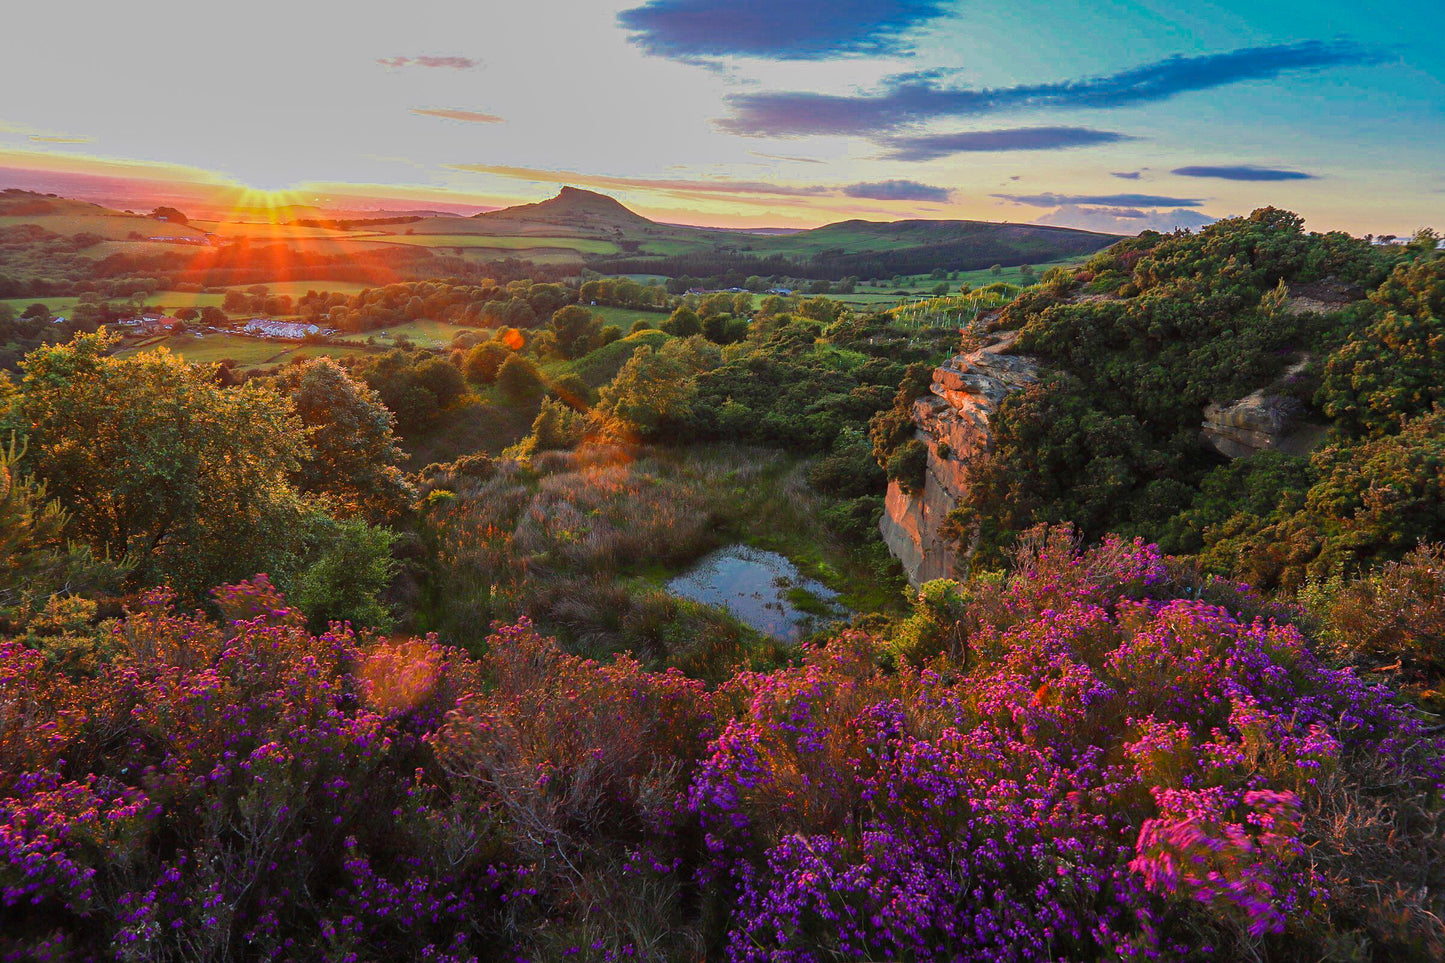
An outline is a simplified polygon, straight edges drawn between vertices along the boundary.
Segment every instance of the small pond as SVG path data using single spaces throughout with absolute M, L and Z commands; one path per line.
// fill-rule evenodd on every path
M 852 613 L 837 601 L 837 593 L 821 583 L 801 575 L 794 564 L 783 555 L 733 544 L 702 557 L 689 571 L 670 580 L 665 587 L 677 596 L 725 608 L 736 618 L 765 635 L 785 641 L 796 641 L 832 621 L 846 618 Z

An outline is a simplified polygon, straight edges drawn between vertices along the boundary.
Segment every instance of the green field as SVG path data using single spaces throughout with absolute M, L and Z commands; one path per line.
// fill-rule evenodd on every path
M 359 343 L 340 345 L 304 345 L 291 342 L 271 341 L 237 335 L 216 334 L 199 337 L 184 333 L 122 348 L 116 354 L 122 357 L 163 347 L 191 363 L 202 364 L 231 360 L 243 369 L 267 367 L 288 363 L 294 359 L 329 356 L 339 358 L 385 350 L 385 345 L 372 347 Z
M 160 291 L 148 296 L 145 301 L 145 306 L 172 311 L 185 307 L 221 306 L 225 295 L 170 291 Z M 38 297 L 0 300 L 0 304 L 8 304 L 19 313 L 33 303 L 42 303 L 54 314 L 65 316 L 71 312 L 80 299 L 76 297 Z
M 616 254 L 619 249 L 616 244 L 609 241 L 595 239 L 533 236 L 499 236 L 468 234 L 419 234 L 411 235 L 395 234 L 385 236 L 385 240 L 392 243 L 403 243 L 429 247 L 453 247 L 484 248 L 511 251 L 534 249 L 538 250 L 549 249 L 573 250 L 585 254 Z
M 232 335 L 209 335 L 202 338 L 187 334 L 167 337 L 154 342 L 121 348 L 117 355 L 126 356 L 163 347 L 192 363 L 213 363 L 228 359 L 235 360 L 240 367 L 261 366 L 287 353 L 288 344 Z
M 882 286 L 876 288 L 862 282 L 853 295 L 830 295 L 833 299 L 857 308 L 888 308 L 921 296 L 930 295 L 938 283 L 947 283 L 950 293 L 957 293 L 962 284 L 967 283 L 973 290 L 998 281 L 1023 286 L 1033 283 L 1049 268 L 1057 266 L 1076 266 L 1085 262 L 1086 258 L 1070 258 L 1031 265 L 1034 269 L 1034 281 L 1026 281 L 1018 267 L 1003 268 L 997 276 L 987 269 L 959 272 L 957 277 L 940 282 L 929 275 L 904 276 L 900 285 L 893 284 L 892 279 L 884 279 Z M 900 290 L 908 293 L 902 296 L 893 293 Z
M 455 336 L 463 332 L 470 331 L 486 337 L 490 337 L 490 330 L 472 327 L 464 327 L 431 320 L 421 319 L 404 324 L 388 326 L 377 330 L 345 335 L 346 341 L 354 343 L 364 343 L 370 340 L 380 347 L 390 346 L 404 336 L 419 347 L 440 348 L 450 345 Z
M 203 232 L 191 227 L 161 221 L 146 217 L 112 213 L 61 213 L 45 215 L 20 215 L 0 216 L 0 228 L 29 224 L 36 224 L 53 233 L 64 235 L 91 233 L 110 240 L 126 240 L 132 231 L 145 237 L 156 236 L 187 237 L 202 238 Z
M 637 308 L 625 308 L 610 306 L 592 306 L 582 305 L 594 314 L 602 317 L 605 323 L 620 326 L 625 335 L 635 320 L 642 319 L 655 328 L 670 315 L 667 310 L 653 311 Z
M 337 293 L 352 295 L 375 286 L 361 281 L 324 280 L 313 280 L 271 282 L 264 284 L 269 295 L 283 295 L 298 298 L 311 291 Z M 232 285 L 226 290 L 236 290 L 244 292 L 253 285 Z

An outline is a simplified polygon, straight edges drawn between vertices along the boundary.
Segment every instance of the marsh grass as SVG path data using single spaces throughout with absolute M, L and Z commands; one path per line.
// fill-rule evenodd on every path
M 799 560 L 802 571 L 841 593 L 845 604 L 869 603 L 872 611 L 902 597 L 894 586 L 877 587 L 878 559 L 832 536 L 820 520 L 825 501 L 807 486 L 804 461 L 771 450 L 730 446 L 667 450 L 585 446 L 574 452 L 542 452 L 528 466 L 504 459 L 487 479 L 442 474 L 433 484 L 454 494 L 428 501 L 427 526 L 438 560 L 436 584 L 422 622 L 456 644 L 477 650 L 492 621 L 528 616 L 576 652 L 597 658 L 628 650 L 652 666 L 674 665 L 701 677 L 719 677 L 740 664 L 761 667 L 778 663 L 786 650 L 719 609 L 674 597 L 662 583 L 711 550 L 737 542 L 765 546 Z

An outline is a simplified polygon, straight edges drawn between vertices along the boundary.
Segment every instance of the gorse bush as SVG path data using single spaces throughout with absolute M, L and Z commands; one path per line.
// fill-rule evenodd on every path
M 1269 587 L 1297 588 L 1307 579 L 1351 574 L 1401 555 L 1418 540 L 1444 538 L 1431 466 L 1445 366 L 1439 335 L 1445 292 L 1445 260 L 1428 247 L 1375 246 L 1340 233 L 1308 233 L 1297 215 L 1269 208 L 1168 237 L 1147 232 L 1095 255 L 1080 272 L 1051 272 L 1047 283 L 1022 294 L 1005 307 L 994 326 L 1019 330 L 1015 346 L 1051 369 L 1039 384 L 1003 399 L 990 421 L 991 449 L 974 454 L 957 526 L 989 561 L 1000 559 L 1014 535 L 1034 524 L 1076 523 L 1091 539 L 1110 531 L 1141 535 L 1172 550 L 1199 553 L 1215 571 Z M 1297 454 L 1269 459 L 1268 471 L 1222 466 L 1198 439 L 1206 404 L 1228 405 L 1256 392 L 1285 414 L 1280 432 L 1263 445 L 1298 452 L 1324 438 L 1311 457 Z M 899 412 L 874 422 L 881 456 L 904 442 L 907 426 Z

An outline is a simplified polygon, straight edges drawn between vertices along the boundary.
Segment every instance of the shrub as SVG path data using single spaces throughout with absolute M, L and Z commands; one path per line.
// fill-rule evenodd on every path
M 497 385 L 507 399 L 515 403 L 520 404 L 535 398 L 541 394 L 543 389 L 542 377 L 535 364 L 529 359 L 517 354 L 510 354 L 500 368 L 497 377 Z
M 890 480 L 895 480 L 905 492 L 921 492 L 924 488 L 928 463 L 928 446 L 918 439 L 910 439 L 889 456 L 886 468 L 886 473 Z
M 346 621 L 358 628 L 372 628 L 387 632 L 393 625 L 392 615 L 380 597 L 390 582 L 395 570 L 391 548 L 397 537 L 393 531 L 356 520 L 326 524 L 321 553 L 295 578 L 291 593 L 294 604 L 307 615 L 312 631 L 320 631 L 333 621 Z
M 481 384 L 496 383 L 500 369 L 512 353 L 508 347 L 495 341 L 487 341 L 476 345 L 470 349 L 464 361 L 463 369 L 468 380 Z

